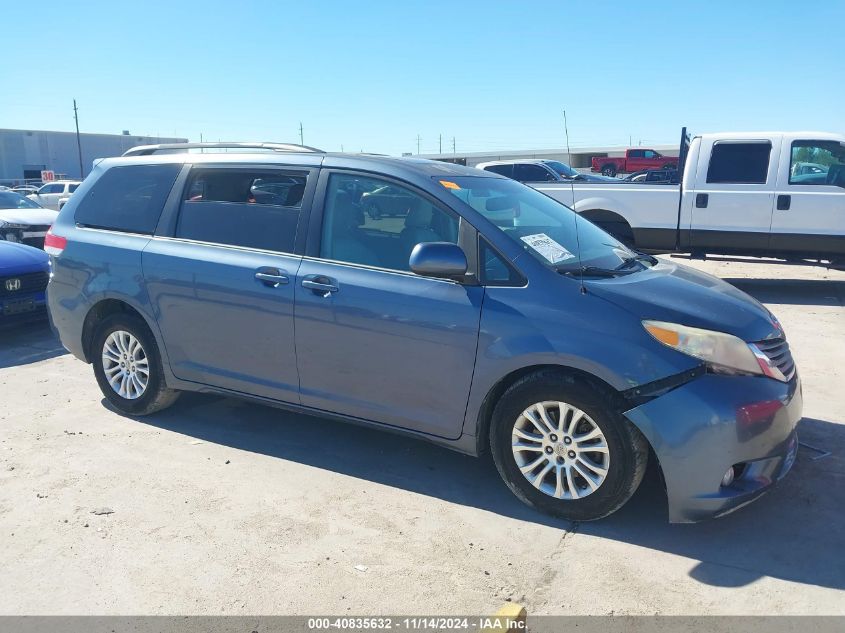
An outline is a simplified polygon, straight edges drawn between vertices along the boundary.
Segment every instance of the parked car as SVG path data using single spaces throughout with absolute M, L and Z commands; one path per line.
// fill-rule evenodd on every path
M 639 486 L 652 450 L 665 477 L 671 521 L 693 521 L 722 514 L 754 500 L 789 471 L 798 449 L 795 428 L 803 407 L 800 382 L 782 327 L 766 308 L 728 283 L 676 263 L 637 253 L 555 200 L 521 183 L 481 170 L 427 160 L 327 153 L 283 144 L 273 153 L 193 153 L 187 150 L 220 144 L 183 144 L 130 150 L 124 157 L 103 159 L 60 213 L 45 242 L 53 264 L 47 302 L 62 343 L 75 357 L 92 364 L 101 391 L 116 409 L 130 416 L 151 415 L 175 403 L 180 391 L 212 392 L 405 433 L 474 455 L 490 452 L 503 479 L 520 500 L 545 512 L 575 520 L 599 519 L 620 508 Z M 372 192 L 387 186 L 416 201 L 401 222 L 368 222 L 349 192 L 360 187 Z M 245 201 L 250 183 L 271 173 L 298 177 L 305 193 L 296 207 Z M 202 200 L 192 196 L 196 179 L 205 181 Z
M 0 240 L 22 243 L 39 248 L 43 248 L 44 239 L 48 229 L 57 216 L 57 212 L 42 207 L 31 200 L 12 191 L 0 191 Z
M 636 172 L 627 176 L 622 180 L 626 182 L 637 182 L 655 184 L 678 184 L 680 176 L 677 169 L 668 169 L 666 170 L 644 170 Z
M 476 168 L 496 173 L 521 182 L 567 182 L 574 181 L 597 182 L 614 182 L 616 179 L 579 172 L 563 162 L 549 159 L 516 159 L 512 160 L 491 161 L 478 164 Z
M 68 180 L 63 180 L 45 183 L 37 192 L 28 196 L 32 200 L 45 208 L 52 209 L 58 211 L 60 207 L 59 203 L 61 199 L 67 198 L 74 193 L 81 183 L 80 181 Z
M 40 187 L 29 185 L 19 185 L 21 186 L 11 187 L 12 191 L 24 196 L 36 193 Z
M 402 189 L 387 185 L 361 194 L 360 204 L 371 218 L 376 219 L 386 215 L 391 216 L 406 216 L 415 204 L 416 200 Z
M 49 276 L 49 257 L 44 251 L 22 244 L 0 241 L 0 327 L 38 319 L 43 319 L 46 315 L 46 301 L 45 292 Z
M 650 169 L 666 169 L 677 168 L 679 161 L 678 157 L 665 156 L 652 149 L 627 149 L 624 157 L 592 157 L 592 171 L 601 173 L 606 176 L 612 177 L 620 173 L 632 172 Z
M 728 254 L 823 262 L 835 267 L 845 267 L 845 137 L 836 134 L 797 132 L 755 133 L 702 134 L 683 142 L 680 153 L 687 156 L 678 186 L 636 187 L 548 183 L 535 185 L 537 189 L 568 205 L 624 242 L 637 248 L 657 252 L 692 252 L 698 254 Z M 792 168 L 807 153 L 826 160 L 826 172 L 792 175 Z

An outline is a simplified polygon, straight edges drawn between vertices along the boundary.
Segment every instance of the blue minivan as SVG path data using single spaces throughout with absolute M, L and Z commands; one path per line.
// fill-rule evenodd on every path
M 564 206 L 536 190 L 492 173 L 437 161 L 332 153 L 284 144 L 185 144 L 138 147 L 121 157 L 100 162 L 60 213 L 44 243 L 53 263 L 47 299 L 53 323 L 66 349 L 92 366 L 102 392 L 117 409 L 130 415 L 150 415 L 172 404 L 181 391 L 213 392 L 410 434 L 474 455 L 490 454 L 506 484 L 525 504 L 571 520 L 601 519 L 621 507 L 637 489 L 650 459 L 656 461 L 666 485 L 670 521 L 688 522 L 723 514 L 754 500 L 788 472 L 797 452 L 796 426 L 802 409 L 801 384 L 781 326 L 767 308 L 729 284 L 681 265 L 633 251 Z M 390 192 L 390 213 L 364 212 Z

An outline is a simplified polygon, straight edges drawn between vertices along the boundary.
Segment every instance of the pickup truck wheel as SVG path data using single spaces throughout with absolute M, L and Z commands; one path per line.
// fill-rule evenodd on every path
M 545 371 L 524 377 L 506 391 L 494 410 L 490 434 L 493 459 L 502 478 L 515 495 L 526 504 L 546 513 L 574 521 L 596 520 L 607 516 L 619 509 L 634 493 L 642 480 L 648 460 L 648 444 L 637 429 L 610 406 L 607 397 L 583 382 L 576 382 L 557 372 Z
M 602 175 L 610 177 L 615 177 L 617 174 L 617 170 L 615 166 L 611 165 L 606 165 L 602 168 L 601 173 Z
M 102 392 L 112 405 L 122 412 L 131 415 L 147 415 L 171 406 L 179 395 L 178 391 L 166 388 L 161 359 L 155 340 L 146 323 L 134 315 L 119 313 L 105 318 L 96 330 L 92 350 L 94 373 Z

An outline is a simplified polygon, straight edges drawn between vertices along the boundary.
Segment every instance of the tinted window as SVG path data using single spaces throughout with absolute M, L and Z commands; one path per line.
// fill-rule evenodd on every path
M 506 285 L 510 286 L 519 285 L 523 285 L 524 281 L 519 273 L 513 269 L 501 255 L 484 239 L 480 237 L 479 253 L 482 271 L 482 282 L 486 285 Z
M 304 173 L 284 173 L 274 170 L 236 169 L 194 169 L 185 191 L 176 230 L 176 237 L 206 242 L 282 252 L 293 252 L 297 227 L 307 178 Z
M 645 150 L 643 153 L 644 157 L 650 159 L 657 158 L 657 153 L 651 150 Z
M 68 192 L 71 193 L 75 192 L 79 186 L 78 184 L 70 184 L 68 188 Z
M 643 158 L 645 153 L 644 150 L 630 150 L 628 153 L 628 157 L 631 158 Z
M 410 189 L 373 178 L 336 173 L 331 175 L 326 194 L 326 203 L 323 221 L 320 257 L 327 259 L 405 271 L 409 270 L 409 257 L 414 246 L 419 243 L 441 241 L 458 242 L 458 221 L 456 217 L 444 211 Z
M 483 168 L 488 171 L 508 177 L 512 177 L 513 171 L 513 165 L 509 164 L 505 164 L 501 165 L 493 165 Z
M 177 164 L 145 165 L 114 167 L 105 172 L 81 201 L 76 211 L 75 220 L 78 224 L 91 227 L 145 234 L 152 234 L 158 222 L 163 206 L 181 166 Z
M 771 144 L 767 142 L 749 143 L 717 143 L 713 145 L 707 176 L 707 183 L 760 184 L 766 184 L 771 148 Z
M 548 170 L 541 166 L 533 164 L 516 164 L 514 167 L 514 179 L 523 182 L 541 182 L 553 180 L 554 177 Z
M 845 187 L 845 143 L 833 141 L 802 141 L 793 142 L 791 148 L 789 180 L 789 184 L 798 185 L 830 185 Z
M 64 185 L 60 184 L 49 184 L 43 186 L 39 191 L 40 194 L 58 193 L 62 193 L 64 190 Z

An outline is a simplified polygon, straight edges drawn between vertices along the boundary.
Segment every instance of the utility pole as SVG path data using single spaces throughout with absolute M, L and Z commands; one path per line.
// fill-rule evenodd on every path
M 417 153 L 419 156 L 420 152 L 420 144 L 421 138 L 419 134 L 418 134 L 416 138 L 417 144 Z
M 302 122 L 300 122 L 299 126 L 300 140 L 300 144 L 303 145 L 304 145 L 303 134 L 303 129 Z
M 439 154 L 442 154 L 442 134 L 440 134 L 439 137 Z
M 456 154 L 456 144 L 455 137 L 453 137 L 452 140 L 452 148 L 453 154 Z
M 78 154 L 80 173 L 80 178 L 84 180 L 84 171 L 82 157 L 80 136 L 78 118 L 78 111 L 76 101 L 74 97 L 73 102 L 74 115 L 76 128 L 76 135 Z

